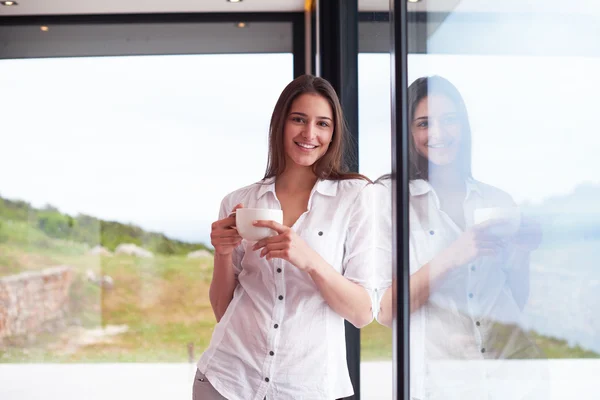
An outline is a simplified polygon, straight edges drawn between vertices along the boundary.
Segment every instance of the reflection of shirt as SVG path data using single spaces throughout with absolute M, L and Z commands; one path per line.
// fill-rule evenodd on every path
M 411 396 L 418 399 L 489 398 L 483 393 L 489 393 L 492 399 L 492 386 L 485 383 L 492 379 L 507 375 L 506 364 L 497 364 L 491 369 L 475 367 L 472 360 L 481 360 L 516 358 L 536 358 L 538 353 L 521 328 L 521 311 L 528 289 L 526 280 L 517 287 L 508 285 L 510 274 L 527 274 L 529 255 L 509 247 L 494 257 L 483 257 L 453 270 L 431 285 L 429 300 L 418 310 L 412 313 L 410 323 Z M 410 181 L 409 224 L 410 228 L 409 245 L 410 274 L 413 274 L 456 240 L 463 232 L 440 207 L 440 202 L 431 185 L 425 180 Z M 466 197 L 463 204 L 464 215 L 467 229 L 474 224 L 474 209 L 496 207 L 513 207 L 514 203 L 509 195 L 500 190 L 468 178 L 466 182 Z M 451 360 L 471 360 L 461 364 L 447 363 Z M 456 379 L 450 378 L 450 370 Z
M 198 368 L 221 394 L 231 400 L 264 399 L 332 399 L 352 396 L 353 390 L 347 371 L 344 319 L 333 311 L 324 300 L 310 276 L 282 259 L 268 260 L 259 258 L 260 252 L 252 251 L 253 242 L 244 241 L 232 254 L 239 283 L 224 316 L 216 326 L 209 346 L 198 363 Z M 370 290 L 372 275 L 370 264 L 373 249 L 372 242 L 370 186 L 360 180 L 318 181 L 311 193 L 307 210 L 293 226 L 294 231 L 331 266 L 350 280 Z M 249 208 L 281 208 L 275 192 L 274 178 L 262 184 L 255 184 L 238 190 L 226 196 L 222 203 L 219 219 L 226 217 L 239 202 Z

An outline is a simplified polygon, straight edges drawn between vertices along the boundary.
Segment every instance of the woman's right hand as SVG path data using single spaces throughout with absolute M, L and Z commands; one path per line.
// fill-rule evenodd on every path
M 501 252 L 505 246 L 505 242 L 500 238 L 491 233 L 492 227 L 496 226 L 499 222 L 487 222 L 472 226 L 467 230 L 453 243 L 440 254 L 445 263 L 450 269 L 467 264 L 481 257 L 488 256 L 494 256 Z
M 236 221 L 235 214 L 236 210 L 244 206 L 241 204 L 237 204 L 234 208 L 229 216 L 213 223 L 211 233 L 211 243 L 215 249 L 215 253 L 219 255 L 230 255 L 237 246 L 241 243 L 242 239 L 237 230 L 235 225 Z

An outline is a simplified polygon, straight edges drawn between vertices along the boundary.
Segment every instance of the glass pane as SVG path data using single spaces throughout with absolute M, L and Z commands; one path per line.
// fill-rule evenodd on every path
M 595 114 L 595 94 L 600 88 L 596 72 L 600 66 L 600 47 L 597 40 L 600 8 L 585 1 L 482 2 L 465 0 L 445 3 L 424 2 L 409 6 L 408 106 L 409 126 L 409 200 L 410 296 L 411 301 L 410 380 L 411 396 L 416 399 L 596 399 L 599 385 L 593 376 L 600 353 L 600 297 L 597 290 L 600 276 L 596 267 L 600 246 L 600 184 L 596 154 L 600 149 L 600 142 L 590 130 Z
M 0 358 L 0 398 L 189 398 L 197 360 L 208 344 L 216 322 L 207 296 L 214 263 L 209 231 L 224 195 L 263 176 L 267 157 L 268 124 L 275 103 L 283 87 L 292 80 L 293 56 L 289 53 L 262 54 L 164 55 L 124 57 L 93 57 L 10 59 L 0 60 L 0 101 L 5 107 L 0 124 L 3 153 L 0 162 Z
M 388 243 L 391 232 L 391 202 L 389 196 L 381 197 L 383 182 L 387 180 L 391 171 L 391 145 L 390 134 L 391 130 L 390 49 L 389 33 L 390 25 L 388 12 L 361 13 L 361 21 L 359 25 L 359 55 L 358 59 L 359 99 L 359 167 L 361 172 L 376 182 L 375 189 L 376 196 L 374 207 L 382 207 L 377 215 L 383 219 L 386 237 L 382 239 L 380 230 L 375 239 L 379 243 Z M 361 330 L 361 395 L 367 399 L 392 399 L 392 329 L 375 321 Z M 375 265 L 375 286 L 377 291 L 374 295 L 374 307 L 376 312 L 381 297 L 389 285 L 392 266 L 390 257 L 376 259 Z M 385 252 L 386 257 L 390 252 Z

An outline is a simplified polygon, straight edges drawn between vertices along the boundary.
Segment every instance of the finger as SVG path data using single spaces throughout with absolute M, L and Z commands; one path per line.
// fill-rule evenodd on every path
M 286 251 L 284 250 L 275 250 L 267 253 L 265 257 L 268 260 L 270 260 L 274 258 L 286 259 Z
M 285 233 L 288 228 L 283 225 L 271 220 L 260 220 L 258 221 L 253 221 L 253 225 L 259 227 L 264 227 L 269 228 L 275 231 L 280 234 L 281 234 Z
M 232 210 L 228 217 L 235 217 L 236 213 L 236 212 L 239 208 L 243 208 L 243 204 L 239 203 L 241 204 L 237 204 Z
M 498 252 L 502 251 L 505 247 L 503 245 L 496 242 L 481 242 L 483 243 L 478 243 L 477 246 L 479 250 L 492 250 Z
M 225 220 L 227 220 L 227 225 L 225 226 L 231 226 L 229 227 L 235 228 L 236 216 L 236 212 L 239 208 L 243 208 L 243 204 L 241 202 L 234 207 L 232 211 Z
M 510 220 L 504 219 L 496 219 L 492 220 L 489 220 L 479 224 L 473 226 L 472 228 L 475 233 L 478 234 L 490 235 L 490 232 L 493 228 L 507 224 L 510 224 Z
M 254 245 L 252 250 L 255 251 L 270 244 L 277 243 L 281 241 L 281 237 L 282 236 L 278 235 L 277 236 L 267 237 L 269 238 L 262 239 L 259 241 Z
M 230 238 L 222 238 L 215 241 L 216 244 L 219 245 L 231 245 L 239 243 L 243 240 L 242 239 L 241 237 L 234 237 Z
M 218 229 L 220 230 L 215 230 L 212 234 L 213 238 L 218 238 L 223 237 L 223 238 L 227 237 L 231 237 L 240 236 L 237 230 L 233 229 Z
M 270 252 L 274 251 L 283 250 L 287 248 L 287 244 L 283 243 L 274 243 L 268 245 L 263 248 L 260 254 L 261 259 L 262 258 Z
M 236 205 L 233 209 L 230 215 L 235 213 L 239 208 L 243 208 L 243 204 L 241 203 L 240 203 Z
M 212 227 L 213 230 L 221 229 L 232 228 L 235 226 L 235 214 L 232 214 L 227 217 L 215 222 Z
M 495 238 L 478 238 L 474 241 L 479 247 L 479 245 L 490 246 L 497 246 L 504 247 L 505 245 L 505 241 L 501 239 Z
M 211 235 L 211 240 L 223 240 L 227 239 L 228 240 L 230 239 L 237 240 L 241 239 L 241 236 L 235 231 L 230 231 L 232 232 L 227 232 L 223 234 L 215 234 Z

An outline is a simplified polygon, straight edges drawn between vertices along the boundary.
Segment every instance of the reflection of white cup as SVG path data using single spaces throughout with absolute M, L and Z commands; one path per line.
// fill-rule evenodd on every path
M 474 210 L 474 224 L 480 224 L 486 222 L 491 222 L 498 223 L 490 226 L 489 231 L 493 236 L 506 237 L 514 235 L 519 229 L 521 222 L 521 214 L 518 207 L 495 207 L 493 208 L 480 208 Z
M 277 233 L 269 228 L 261 227 L 257 227 L 253 225 L 253 221 L 262 220 L 270 220 L 283 224 L 283 211 L 275 209 L 240 208 L 236 210 L 236 224 L 237 230 L 241 237 L 249 241 L 258 241 L 264 238 L 276 235 Z

